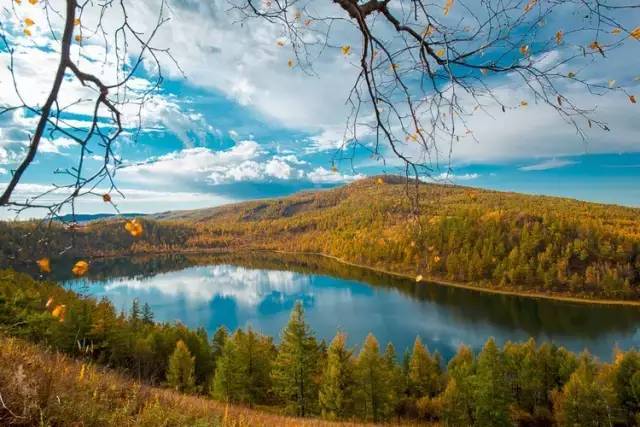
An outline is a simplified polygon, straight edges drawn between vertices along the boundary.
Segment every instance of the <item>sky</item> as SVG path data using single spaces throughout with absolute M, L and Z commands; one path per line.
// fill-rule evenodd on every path
M 347 97 L 358 72 L 358 35 L 351 25 L 337 25 L 325 49 L 313 59 L 313 72 L 287 63 L 294 56 L 280 27 L 261 20 L 242 21 L 227 1 L 169 0 L 163 14 L 171 19 L 158 31 L 154 44 L 169 49 L 180 69 L 167 57 L 160 59 L 164 84 L 141 107 L 127 106 L 123 110 L 126 131 L 114 146 L 123 163 L 115 178 L 122 195 L 114 195 L 114 201 L 122 212 L 146 213 L 214 206 L 249 199 L 282 196 L 302 190 L 328 188 L 380 173 L 403 173 L 403 166 L 386 147 L 381 158 L 372 158 L 366 150 L 356 148 L 352 159 L 340 160 L 335 151 L 343 145 L 348 113 Z M 622 46 L 607 53 L 605 58 L 576 66 L 585 80 L 625 87 L 602 96 L 591 96 L 576 84 L 563 87 L 568 98 L 587 108 L 593 108 L 599 119 L 607 123 L 610 132 L 583 124 L 584 139 L 550 107 L 531 100 L 525 108 L 510 108 L 503 114 L 493 105 L 470 116 L 466 124 L 475 137 L 455 141 L 432 166 L 431 181 L 510 191 L 561 196 L 640 207 L 640 104 L 629 103 L 628 94 L 640 95 L 640 40 L 630 39 Z M 14 51 L 14 62 L 20 95 L 33 105 L 43 104 L 58 60 L 59 46 L 48 30 L 46 14 L 41 2 L 0 0 L 0 23 Z M 32 197 L 66 181 L 64 175 L 54 172 L 73 167 L 80 148 L 73 140 L 58 134 L 44 137 L 38 156 L 15 191 L 14 201 Z M 0 189 L 7 184 L 11 173 L 23 156 L 37 119 L 29 112 L 17 111 L 0 115 Z M 100 36 L 86 31 L 80 43 L 74 43 L 72 54 L 83 66 L 110 82 L 118 68 Z M 63 84 L 61 104 L 70 106 L 66 113 L 67 123 L 86 127 L 92 103 L 74 101 L 92 96 L 91 91 L 68 77 Z M 516 106 L 528 91 L 510 75 L 488 76 L 487 83 L 503 102 Z M 149 33 L 160 8 L 160 0 L 139 0 L 128 4 L 132 25 Z M 14 105 L 18 99 L 7 67 L 11 60 L 7 47 L 0 44 L 0 106 Z M 146 60 L 131 81 L 130 90 L 134 97 L 150 88 L 158 71 L 154 62 Z M 584 19 L 580 10 L 572 10 L 544 23 L 552 33 L 558 28 L 568 28 Z M 100 197 L 88 196 L 78 202 L 77 211 L 84 213 L 112 212 Z M 317 13 L 341 17 L 342 11 L 331 2 L 316 2 Z M 560 47 L 548 51 L 539 60 L 562 62 L 568 48 Z M 632 27 L 640 24 L 640 9 L 625 10 L 621 19 Z M 88 157 L 86 168 L 99 168 L 102 162 L 97 151 Z M 447 19 L 462 19 L 465 10 L 458 1 Z M 578 33 L 570 44 L 587 46 L 591 41 Z M 119 22 L 117 13 L 108 12 L 106 26 Z M 5 208 L 0 210 L 1 218 L 12 218 L 15 214 Z M 340 45 L 353 46 L 353 54 L 343 55 Z M 90 10 L 81 27 L 92 27 Z M 25 35 L 25 17 L 34 21 Z M 35 211 L 22 213 L 22 218 L 42 214 Z M 138 118 L 142 128 L 135 139 Z M 61 25 L 51 16 L 53 29 Z M 53 193 L 44 200 L 53 200 L 60 195 Z M 396 0 L 390 4 L 401 7 L 403 2 Z

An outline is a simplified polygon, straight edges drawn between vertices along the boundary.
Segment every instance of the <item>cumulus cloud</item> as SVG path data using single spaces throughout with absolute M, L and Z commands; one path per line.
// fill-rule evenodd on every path
M 294 155 L 272 155 L 253 140 L 245 140 L 237 143 L 227 150 L 215 151 L 209 148 L 201 147 L 176 151 L 141 164 L 128 166 L 120 171 L 119 178 L 124 181 L 148 184 L 172 184 L 184 186 L 190 183 L 196 183 L 212 186 L 232 183 L 247 182 L 288 181 L 305 181 L 317 184 L 333 184 L 353 181 L 363 175 L 350 175 L 328 170 L 322 167 L 310 169 L 308 163 L 299 159 Z
M 519 170 L 524 171 L 540 171 L 560 168 L 578 163 L 572 160 L 560 159 L 553 158 L 534 164 L 526 166 L 520 167 Z

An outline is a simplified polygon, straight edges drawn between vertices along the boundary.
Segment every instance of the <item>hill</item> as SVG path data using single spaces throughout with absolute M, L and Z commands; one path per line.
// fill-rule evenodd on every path
M 486 289 L 588 298 L 627 300 L 640 300 L 640 209 L 584 202 L 570 199 L 483 190 L 448 185 L 420 184 L 418 210 L 414 211 L 403 179 L 395 176 L 383 176 L 361 180 L 346 186 L 326 191 L 306 192 L 279 199 L 253 201 L 207 209 L 163 213 L 142 219 L 145 231 L 140 238 L 130 237 L 117 220 L 90 223 L 74 235 L 75 256 L 95 256 L 176 251 L 225 251 L 241 249 L 262 249 L 325 254 L 347 262 L 427 280 L 450 282 Z M 8 257 L 28 261 L 62 251 L 70 245 L 71 233 L 58 228 L 31 234 L 32 239 L 46 240 L 49 246 L 25 242 L 24 235 L 33 224 L 2 224 L 0 230 L 7 238 L 1 247 Z

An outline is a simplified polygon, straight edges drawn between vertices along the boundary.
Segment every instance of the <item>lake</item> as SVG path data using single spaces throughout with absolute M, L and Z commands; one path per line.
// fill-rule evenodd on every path
M 588 350 L 602 359 L 610 360 L 614 346 L 624 349 L 640 345 L 640 308 L 583 304 L 486 293 L 393 277 L 314 256 L 288 256 L 270 253 L 245 254 L 148 256 L 97 260 L 92 263 L 90 275 L 80 279 L 54 277 L 77 292 L 111 300 L 118 310 L 127 311 L 134 299 L 150 305 L 157 321 L 179 321 L 190 327 L 203 327 L 211 334 L 222 324 L 231 330 L 249 325 L 263 333 L 278 338 L 295 302 L 300 299 L 305 306 L 307 320 L 317 337 L 330 341 L 338 330 L 347 332 L 351 346 L 359 346 L 370 331 L 384 345 L 391 340 L 399 353 L 411 346 L 416 336 L 420 336 L 429 349 L 439 351 L 446 361 L 462 343 L 480 349 L 487 338 L 494 337 L 498 342 L 521 341 L 533 337 L 539 342 L 550 340 L 573 351 Z

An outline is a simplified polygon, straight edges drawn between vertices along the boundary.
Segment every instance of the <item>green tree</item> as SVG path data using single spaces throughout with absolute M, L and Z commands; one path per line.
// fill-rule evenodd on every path
M 214 366 L 217 366 L 217 363 L 223 352 L 224 347 L 229 334 L 225 326 L 220 326 L 215 332 L 212 338 L 211 343 L 211 347 L 212 357 L 214 362 Z
M 195 379 L 194 375 L 195 365 L 195 357 L 192 357 L 190 351 L 182 340 L 177 341 L 175 349 L 169 359 L 167 374 L 167 380 L 169 385 L 176 390 L 189 393 L 195 391 Z
M 319 355 L 317 343 L 304 319 L 304 313 L 302 303 L 298 301 L 295 305 L 288 323 L 281 334 L 281 342 L 278 349 L 278 354 L 273 366 L 272 375 L 275 393 L 286 406 L 288 411 L 298 416 L 306 416 L 314 413 L 317 407 L 318 399 L 319 367 L 318 363 Z
M 142 319 L 143 323 L 148 324 L 154 323 L 153 322 L 154 317 L 153 313 L 149 304 L 145 302 L 142 309 Z
M 390 374 L 386 368 L 384 359 L 380 354 L 378 340 L 370 333 L 365 340 L 363 347 L 357 359 L 356 368 L 359 396 L 357 406 L 359 414 L 362 418 L 376 422 L 382 421 L 390 416 L 394 410 L 394 399 L 391 381 Z
M 554 393 L 553 398 L 553 405 L 557 423 L 561 426 L 610 426 L 614 424 L 613 415 L 616 411 L 616 398 L 612 376 L 606 371 L 598 368 L 589 355 L 583 355 L 580 359 L 578 367 L 561 390 Z
M 624 413 L 624 421 L 629 424 L 640 415 L 640 353 L 636 350 L 631 350 L 625 353 L 621 352 L 616 353 L 616 358 L 614 366 L 614 388 L 620 404 Z
M 458 350 L 457 354 L 451 359 L 447 367 L 449 378 L 445 389 L 440 397 L 442 405 L 442 415 L 446 425 L 457 426 L 469 426 L 474 425 L 475 419 L 474 393 L 475 389 L 475 364 L 473 354 L 469 347 L 461 346 Z
M 244 381 L 242 369 L 240 361 L 238 345 L 235 339 L 227 339 L 220 355 L 217 360 L 214 379 L 211 390 L 211 395 L 216 399 L 235 402 L 239 402 L 245 399 L 244 390 Z
M 330 419 L 339 419 L 346 418 L 353 415 L 355 379 L 353 355 L 351 350 L 347 349 L 346 344 L 346 335 L 343 333 L 338 333 L 331 343 L 327 351 L 327 362 L 323 374 L 319 395 L 320 407 L 323 417 Z
M 475 425 L 485 427 L 509 426 L 513 424 L 510 418 L 509 407 L 511 401 L 511 397 L 509 385 L 507 381 L 504 363 L 504 355 L 497 346 L 492 337 L 486 343 L 478 357 L 476 378 L 475 385 Z
M 409 382 L 409 395 L 417 399 L 424 397 L 433 397 L 440 391 L 441 385 L 441 375 L 442 375 L 439 358 L 431 355 L 418 336 L 414 343 L 413 351 L 410 359 L 408 376 Z

